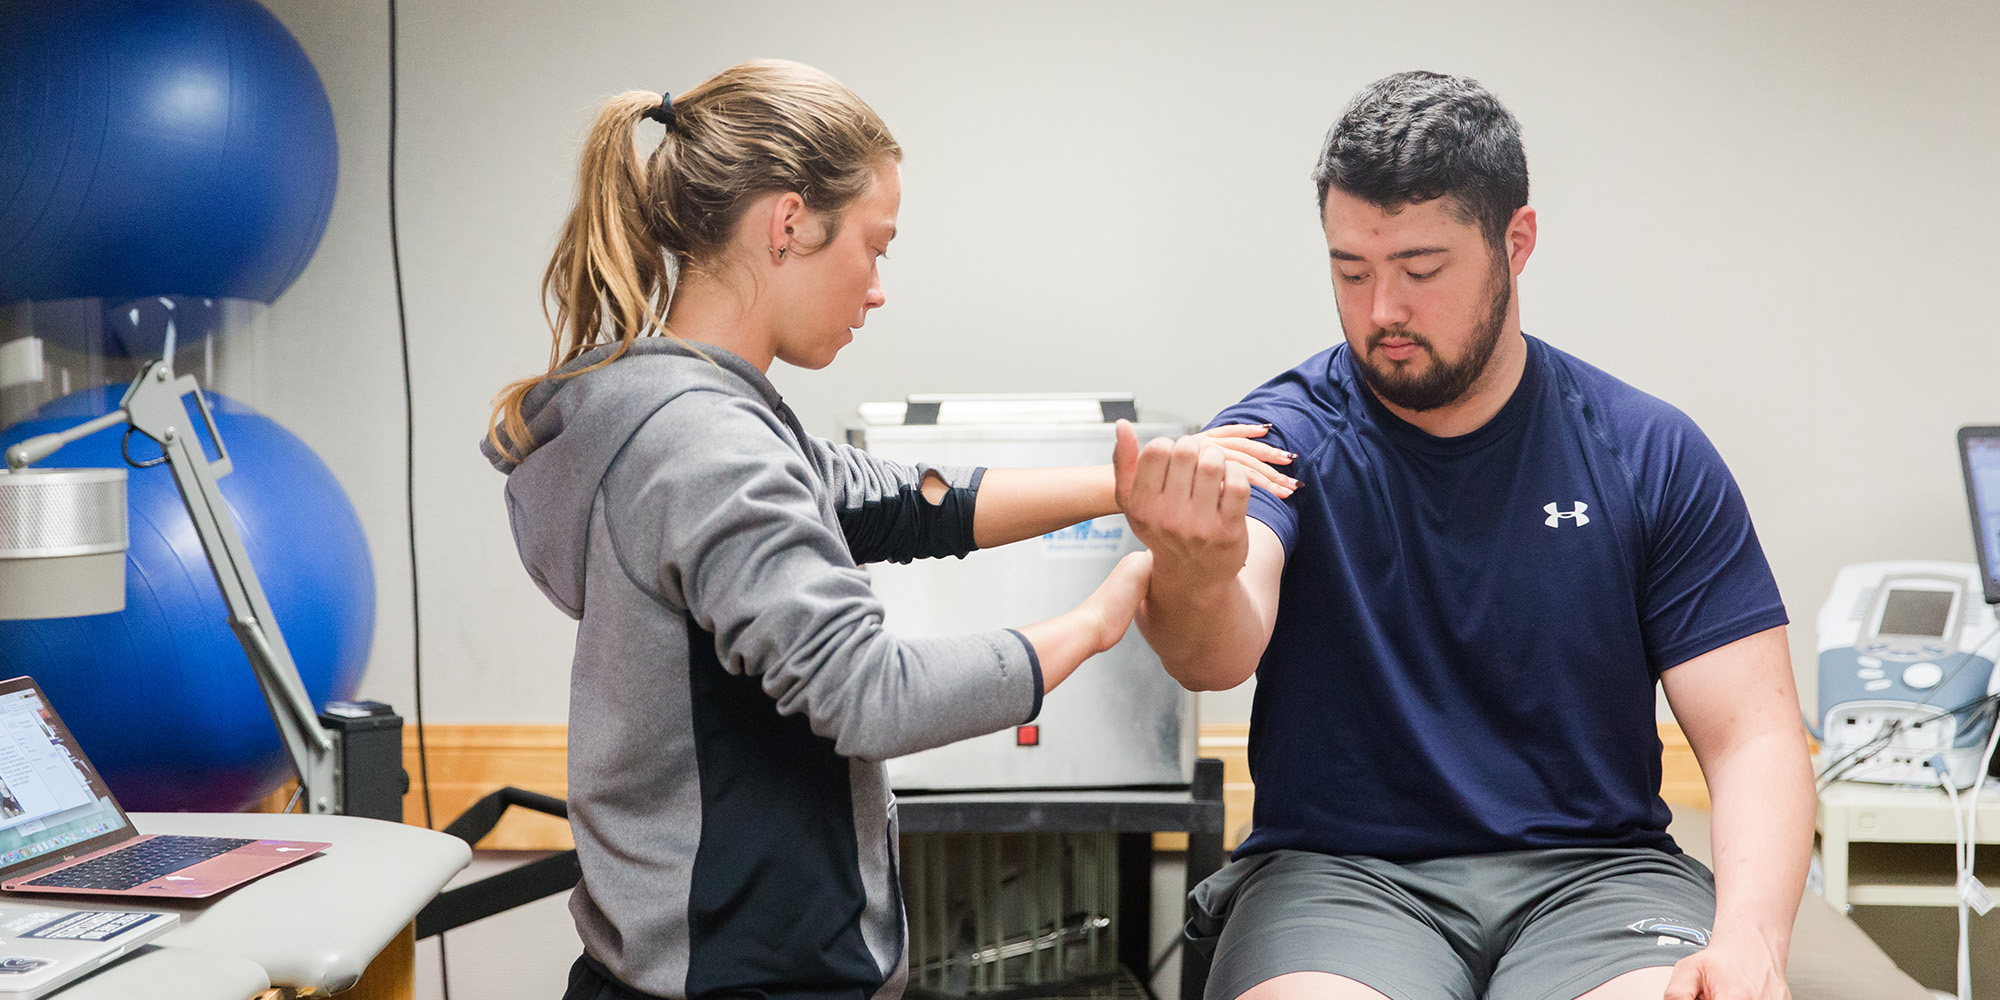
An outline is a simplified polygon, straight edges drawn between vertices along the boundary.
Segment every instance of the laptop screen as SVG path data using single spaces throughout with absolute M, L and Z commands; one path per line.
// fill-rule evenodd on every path
M 2000 427 L 1968 427 L 1960 429 L 1959 438 L 1968 495 L 1973 521 L 1975 544 L 1986 602 L 2000 604 Z
M 15 867 L 32 868 L 37 857 L 50 861 L 96 849 L 132 835 L 127 819 L 81 750 L 30 679 L 0 680 L 0 875 Z

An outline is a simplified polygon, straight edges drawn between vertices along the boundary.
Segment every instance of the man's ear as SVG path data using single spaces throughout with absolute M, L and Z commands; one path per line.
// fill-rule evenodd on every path
M 1505 244 L 1508 256 L 1510 274 L 1517 277 L 1523 272 L 1536 244 L 1537 236 L 1537 217 L 1533 206 L 1523 206 L 1515 211 L 1509 222 L 1505 236 Z

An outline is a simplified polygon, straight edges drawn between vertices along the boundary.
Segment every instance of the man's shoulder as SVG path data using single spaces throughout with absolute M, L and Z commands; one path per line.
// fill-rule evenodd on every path
M 1346 365 L 1341 361 L 1347 346 L 1342 342 L 1318 351 L 1297 364 L 1275 375 L 1263 383 L 1251 395 L 1302 389 L 1318 391 L 1342 386 L 1346 380 Z
M 1244 422 L 1274 423 L 1282 427 L 1299 423 L 1299 417 L 1309 417 L 1308 423 L 1318 425 L 1330 418 L 1338 421 L 1351 403 L 1352 389 L 1341 355 L 1345 350 L 1345 343 L 1337 343 L 1268 379 L 1247 394 L 1238 402 L 1224 409 L 1209 425 Z
M 1676 439 L 1690 433 L 1700 435 L 1699 428 L 1687 414 L 1669 402 L 1636 387 L 1598 367 L 1543 341 L 1537 341 L 1544 355 L 1553 385 L 1566 413 L 1584 422 L 1600 437 L 1612 443 L 1629 444 L 1664 436 Z

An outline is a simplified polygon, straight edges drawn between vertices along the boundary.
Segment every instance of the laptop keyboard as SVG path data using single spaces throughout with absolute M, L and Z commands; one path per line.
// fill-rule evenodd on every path
M 250 839 L 179 836 L 162 836 L 114 852 L 22 884 L 37 887 L 117 890 L 131 889 L 159 877 L 254 842 Z

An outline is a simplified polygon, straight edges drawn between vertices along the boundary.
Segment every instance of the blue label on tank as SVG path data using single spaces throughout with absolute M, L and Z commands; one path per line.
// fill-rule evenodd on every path
M 1100 525 L 1097 520 L 1091 520 L 1042 536 L 1044 553 L 1090 554 L 1115 554 L 1121 547 L 1125 537 L 1125 527 L 1121 524 Z

